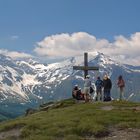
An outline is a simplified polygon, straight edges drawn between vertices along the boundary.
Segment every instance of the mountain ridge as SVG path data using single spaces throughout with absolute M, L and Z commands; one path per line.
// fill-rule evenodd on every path
M 0 54 L 0 60 L 1 58 L 0 65 L 1 69 L 0 70 L 0 104 L 4 103 L 8 105 L 10 103 L 23 105 L 21 104 L 27 104 L 35 107 L 44 102 L 49 101 L 56 100 L 60 100 L 71 97 L 71 90 L 76 82 L 81 88 L 83 84 L 83 72 L 79 70 L 77 71 L 73 70 L 73 65 L 84 65 L 84 60 L 83 55 L 78 56 L 69 58 L 60 62 L 45 65 L 36 61 L 32 59 L 26 60 L 13 60 L 9 57 Z M 91 79 L 94 83 L 98 74 L 103 78 L 104 74 L 108 74 L 111 78 L 113 83 L 112 94 L 113 98 L 117 98 L 117 88 L 115 84 L 117 77 L 121 74 L 124 78 L 126 82 L 126 95 L 127 99 L 133 92 L 134 96 L 130 100 L 136 101 L 140 101 L 140 89 L 138 83 L 140 80 L 140 71 L 139 67 L 122 64 L 111 59 L 110 57 L 98 52 L 89 52 L 88 55 L 88 66 L 100 66 L 99 72 L 95 72 L 91 71 L 88 73 L 91 75 Z M 3 108 L 6 109 L 8 108 Z

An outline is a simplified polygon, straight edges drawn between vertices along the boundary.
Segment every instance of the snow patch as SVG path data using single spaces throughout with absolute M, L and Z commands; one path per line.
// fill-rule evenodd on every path
M 41 84 L 41 82 L 40 82 L 35 79 L 36 77 L 36 75 L 32 75 L 24 73 L 22 77 L 23 78 L 22 83 L 22 84 L 26 86 L 31 85 Z

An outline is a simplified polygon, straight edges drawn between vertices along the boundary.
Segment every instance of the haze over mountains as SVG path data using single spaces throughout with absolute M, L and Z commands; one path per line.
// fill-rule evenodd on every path
M 73 68 L 74 65 L 83 65 L 83 55 L 78 56 L 69 58 L 63 61 L 56 63 L 48 64 L 44 64 L 36 61 L 32 59 L 26 60 L 14 60 L 11 58 L 4 55 L 0 54 L 0 102 L 2 111 L 1 112 L 6 111 L 6 112 L 10 110 L 11 114 L 17 115 L 22 114 L 25 109 L 31 107 L 37 106 L 39 104 L 52 100 L 59 100 L 71 97 L 71 91 L 74 84 L 79 84 L 81 88 L 83 84 L 83 71 L 74 71 Z M 133 95 L 130 100 L 136 101 L 140 101 L 140 89 L 139 85 L 140 77 L 140 67 L 136 66 L 127 65 L 119 63 L 111 59 L 110 57 L 98 52 L 90 52 L 89 55 L 89 66 L 99 66 L 99 72 L 91 71 L 89 73 L 93 82 L 95 81 L 97 76 L 100 75 L 102 78 L 106 73 L 110 76 L 113 83 L 112 94 L 113 98 L 117 98 L 117 89 L 116 82 L 118 75 L 122 74 L 126 82 L 126 97 Z

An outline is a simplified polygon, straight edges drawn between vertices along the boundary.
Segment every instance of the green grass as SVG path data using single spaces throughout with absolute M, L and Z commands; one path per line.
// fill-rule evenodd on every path
M 80 140 L 85 137 L 102 137 L 108 135 L 110 126 L 111 127 L 115 127 L 123 129 L 128 128 L 140 128 L 140 111 L 132 109 L 133 108 L 140 105 L 139 103 L 123 102 L 97 103 L 81 103 L 77 104 L 71 99 L 62 101 L 60 102 L 62 103 L 60 107 L 55 109 L 50 109 L 47 111 L 41 111 L 26 117 L 22 117 L 14 120 L 5 122 L 0 124 L 0 131 L 11 130 L 9 129 L 16 128 L 22 128 L 21 136 L 20 139 L 23 140 L 76 140 Z M 103 110 L 100 108 L 104 106 L 114 106 L 113 110 L 107 111 L 108 110 Z M 11 139 L 9 138 L 9 140 L 13 140 Z

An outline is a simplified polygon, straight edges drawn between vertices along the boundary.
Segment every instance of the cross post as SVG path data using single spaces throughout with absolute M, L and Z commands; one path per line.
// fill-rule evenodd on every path
M 84 55 L 84 66 L 73 66 L 73 69 L 76 70 L 83 70 L 84 72 L 84 77 L 85 79 L 88 74 L 88 71 L 91 70 L 99 70 L 99 67 L 95 66 L 97 67 L 93 66 L 88 66 L 88 53 L 85 52 Z

